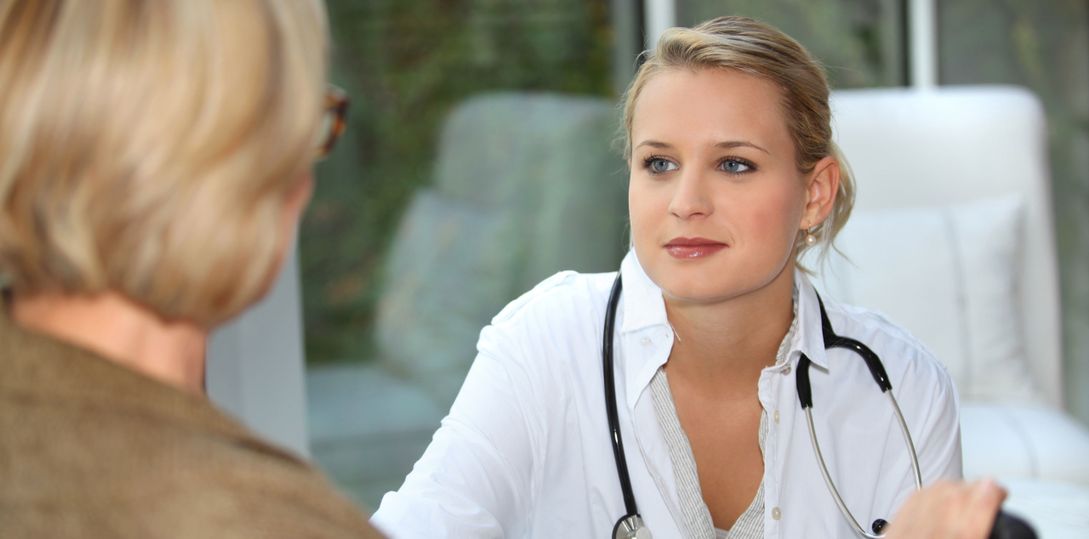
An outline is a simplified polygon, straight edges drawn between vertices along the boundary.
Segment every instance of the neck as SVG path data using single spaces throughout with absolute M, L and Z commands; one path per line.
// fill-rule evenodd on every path
M 165 321 L 148 308 L 131 301 L 113 291 L 90 296 L 79 296 L 45 293 L 25 297 L 18 294 L 13 297 L 11 314 L 15 324 L 26 330 L 50 336 L 96 353 L 101 356 L 131 369 L 179 388 L 202 394 L 205 363 L 205 347 L 208 331 L 189 321 Z
M 668 369 L 673 374 L 687 376 L 717 386 L 734 381 L 746 384 L 759 377 L 760 370 L 774 363 L 776 354 L 793 319 L 793 268 L 789 264 L 772 282 L 759 289 L 728 300 L 712 303 L 694 303 L 666 300 L 667 315 L 677 335 L 669 361 Z

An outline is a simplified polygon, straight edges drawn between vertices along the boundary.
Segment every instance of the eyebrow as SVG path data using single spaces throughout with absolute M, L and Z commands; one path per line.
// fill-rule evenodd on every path
M 728 149 L 740 147 L 750 147 L 758 150 L 770 155 L 768 150 L 758 145 L 748 141 L 740 140 L 718 142 L 713 147 Z M 673 147 L 672 145 L 664 142 L 653 140 L 645 140 L 637 145 L 636 148 L 644 146 L 649 146 L 654 148 L 669 149 Z

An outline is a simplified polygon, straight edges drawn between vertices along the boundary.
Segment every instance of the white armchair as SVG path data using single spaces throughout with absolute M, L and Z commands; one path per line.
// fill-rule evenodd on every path
M 837 242 L 846 256 L 832 255 L 818 270 L 817 286 L 833 297 L 879 310 L 920 338 L 946 364 L 961 393 L 965 476 L 993 476 L 1011 489 L 1007 507 L 1027 517 L 1044 537 L 1084 537 L 1089 526 L 1089 429 L 1063 412 L 1059 285 L 1052 218 L 1044 116 L 1037 100 L 1027 91 L 1011 87 L 949 87 L 933 90 L 883 89 L 836 92 L 832 102 L 836 138 L 853 169 L 858 185 L 855 213 Z

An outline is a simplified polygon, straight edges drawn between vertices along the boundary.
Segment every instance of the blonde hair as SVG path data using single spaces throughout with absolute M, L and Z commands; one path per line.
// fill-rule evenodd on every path
M 648 51 L 625 95 L 623 107 L 623 130 L 622 141 L 624 157 L 630 161 L 632 117 L 636 101 L 647 82 L 657 74 L 670 69 L 732 69 L 771 81 L 782 89 L 782 106 L 788 129 L 795 148 L 797 169 L 809 173 L 820 159 L 832 155 L 841 167 L 840 183 L 833 209 L 827 220 L 812 231 L 826 251 L 849 217 L 854 201 L 854 183 L 846 160 L 833 141 L 830 121 L 829 88 L 823 68 L 799 43 L 774 27 L 745 17 L 730 16 L 713 19 L 692 28 L 671 28 L 664 32 L 653 52 Z M 796 260 L 810 246 L 804 241 L 796 241 Z M 800 230 L 798 240 L 804 239 L 806 232 Z
M 302 179 L 312 160 L 325 89 L 327 37 L 325 14 L 320 0 L 109 0 L 14 0 L 0 3 L 0 205 L 0 269 L 14 289 L 27 293 L 91 294 L 114 290 L 170 319 L 182 318 L 211 326 L 238 312 L 264 294 L 285 242 L 281 217 L 288 193 Z

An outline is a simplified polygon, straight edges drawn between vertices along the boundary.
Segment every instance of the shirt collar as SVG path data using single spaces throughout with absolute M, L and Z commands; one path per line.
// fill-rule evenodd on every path
M 828 365 L 822 330 L 822 323 L 817 293 L 806 274 L 799 270 L 795 270 L 794 279 L 798 294 L 798 303 L 797 308 L 798 326 L 787 361 L 796 362 L 801 353 L 805 353 L 812 363 L 823 369 L 827 369 Z
M 620 272 L 623 279 L 623 288 L 621 306 L 620 333 L 624 335 L 657 327 L 672 335 L 672 329 L 669 325 L 661 290 L 645 272 L 632 248 L 622 262 Z M 803 352 L 816 365 L 824 370 L 828 368 L 827 354 L 824 345 L 820 309 L 816 290 L 805 273 L 796 269 L 794 279 L 797 292 L 797 329 L 789 346 L 787 361 L 794 364 Z M 629 382 L 634 383 L 633 387 L 644 388 L 654 372 L 669 357 L 667 353 L 660 357 L 656 357 L 646 365 L 636 366 L 629 365 L 629 376 L 634 376 Z
M 636 331 L 656 326 L 669 327 L 661 290 L 647 275 L 639 262 L 633 249 L 626 255 L 621 264 L 620 272 L 623 279 L 622 303 L 623 307 L 623 314 L 621 324 L 621 333 L 626 334 Z
M 673 343 L 673 333 L 668 321 L 661 290 L 646 274 L 632 249 L 622 261 L 620 272 L 623 279 L 623 288 L 619 311 L 619 336 L 625 343 L 625 352 L 619 362 L 622 366 L 625 385 L 626 403 L 629 409 L 634 410 L 637 402 L 649 385 L 655 374 L 668 359 Z

